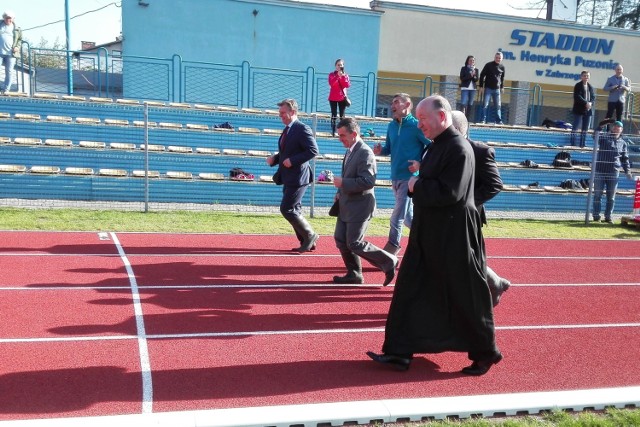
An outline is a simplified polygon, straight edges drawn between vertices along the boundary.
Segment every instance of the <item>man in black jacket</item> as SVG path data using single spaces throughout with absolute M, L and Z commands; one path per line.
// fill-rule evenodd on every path
M 573 92 L 573 97 L 574 101 L 572 111 L 574 118 L 571 137 L 571 146 L 575 145 L 575 140 L 579 128 L 581 129 L 580 140 L 580 148 L 585 146 L 587 129 L 589 129 L 593 112 L 592 106 L 595 99 L 595 92 L 593 87 L 588 81 L 590 77 L 590 73 L 586 70 L 581 72 L 581 81 L 575 84 Z
M 501 109 L 501 94 L 504 88 L 505 67 L 502 64 L 503 56 L 502 52 L 497 52 L 494 57 L 494 61 L 489 62 L 483 67 L 478 84 L 480 88 L 481 94 L 484 93 L 484 97 L 482 123 L 486 123 L 487 117 L 487 111 L 490 99 L 493 99 L 493 103 L 496 110 L 496 124 L 502 124 Z
M 495 150 L 491 147 L 483 143 L 470 140 L 468 137 L 468 122 L 465 115 L 460 111 L 452 111 L 452 124 L 471 145 L 473 150 L 475 159 L 474 190 L 474 201 L 480 215 L 481 221 L 483 225 L 487 224 L 485 209 L 483 205 L 497 195 L 503 189 L 503 184 L 495 158 Z M 497 306 L 503 293 L 511 286 L 511 282 L 501 277 L 487 265 L 487 281 L 491 294 L 493 307 Z

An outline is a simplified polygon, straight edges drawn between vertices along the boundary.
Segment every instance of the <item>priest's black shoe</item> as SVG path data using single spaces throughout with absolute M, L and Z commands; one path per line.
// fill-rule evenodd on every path
M 302 243 L 298 250 L 299 253 L 302 253 L 310 251 L 314 248 L 315 248 L 317 242 L 319 238 L 318 234 L 313 233 L 309 238 L 305 238 Z
M 478 361 L 474 361 L 470 366 L 463 368 L 461 372 L 468 375 L 476 376 L 480 376 L 486 374 L 490 370 L 491 366 L 500 362 L 503 358 L 502 353 L 496 353 L 492 358 Z
M 353 273 L 348 273 L 344 276 L 334 276 L 333 278 L 333 282 L 339 284 L 362 284 L 364 283 L 364 279 L 362 275 L 357 274 Z
M 412 358 L 408 357 L 404 357 L 395 355 L 387 354 L 379 354 L 369 351 L 366 354 L 375 362 L 388 365 L 399 371 L 405 371 L 409 369 Z

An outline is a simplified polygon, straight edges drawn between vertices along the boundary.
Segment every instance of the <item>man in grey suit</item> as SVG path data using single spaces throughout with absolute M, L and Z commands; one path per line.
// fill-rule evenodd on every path
M 388 285 L 393 279 L 398 261 L 396 257 L 364 240 L 366 229 L 375 209 L 376 204 L 374 190 L 377 168 L 374 154 L 370 147 L 366 145 L 360 137 L 360 127 L 354 118 L 344 118 L 338 124 L 338 136 L 343 145 L 348 149 L 343 161 L 341 177 L 334 177 L 334 186 L 338 189 L 335 198 L 339 205 L 339 211 L 334 234 L 335 241 L 347 269 L 346 275 L 333 277 L 334 283 L 345 284 L 359 284 L 364 283 L 360 257 L 364 259 L 385 273 L 384 286 Z

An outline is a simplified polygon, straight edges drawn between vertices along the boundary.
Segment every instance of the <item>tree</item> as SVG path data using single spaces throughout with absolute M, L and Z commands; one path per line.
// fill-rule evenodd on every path
M 640 0 L 562 0 L 565 1 L 576 1 L 577 7 L 577 22 L 583 24 L 598 26 L 610 26 L 635 30 L 640 29 Z M 546 7 L 550 0 L 531 0 L 528 7 L 541 10 Z

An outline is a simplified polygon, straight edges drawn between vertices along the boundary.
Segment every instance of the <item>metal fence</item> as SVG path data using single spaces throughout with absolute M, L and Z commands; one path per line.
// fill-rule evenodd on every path
M 171 102 L 202 103 L 243 108 L 271 109 L 283 97 L 296 97 L 303 112 L 329 113 L 327 74 L 310 67 L 305 70 L 290 70 L 251 66 L 247 61 L 236 65 L 189 61 L 176 54 L 169 58 L 158 58 L 121 55 L 118 51 L 110 54 L 104 47 L 92 52 L 33 48 L 24 42 L 22 56 L 17 65 L 17 84 L 19 90 L 31 94 L 40 92 L 110 98 L 115 99 L 122 98 Z M 416 103 L 424 97 L 437 93 L 444 95 L 455 106 L 460 97 L 457 81 L 440 81 L 428 76 L 422 79 L 409 79 L 380 77 L 371 72 L 364 75 L 351 75 L 349 94 L 352 104 L 349 110 L 350 115 L 390 117 L 389 104 L 394 93 L 403 92 L 410 94 Z M 502 97 L 502 116 L 505 123 L 531 126 L 540 125 L 545 118 L 571 122 L 572 95 L 570 91 L 543 90 L 539 85 L 525 84 L 520 87 L 507 87 Z M 633 93 L 628 97 L 624 120 L 629 129 L 637 130 L 640 117 L 640 104 Z M 595 122 L 602 118 L 606 110 L 606 98 L 597 96 Z M 482 101 L 478 96 L 471 118 L 479 121 L 482 111 Z M 489 121 L 496 113 L 491 104 L 488 114 Z

